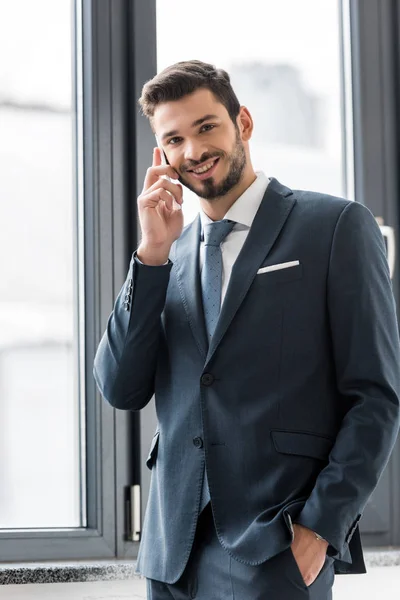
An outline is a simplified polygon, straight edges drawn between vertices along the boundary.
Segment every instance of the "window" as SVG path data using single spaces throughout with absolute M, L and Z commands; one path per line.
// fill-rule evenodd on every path
M 201 7 L 201 17 L 186 0 L 157 1 L 157 58 L 159 71 L 168 65 L 181 60 L 199 59 L 227 70 L 240 102 L 248 107 L 256 125 L 250 146 L 254 168 L 278 179 L 289 187 L 322 191 L 339 196 L 352 195 L 346 184 L 346 169 L 343 103 L 342 98 L 341 20 L 339 0 L 302 0 L 263 1 L 249 0 L 239 10 L 229 1 L 204 0 Z M 197 212 L 197 199 L 188 191 L 191 200 L 184 203 L 185 218 L 190 221 Z
M 0 50 L 9 60 L 0 65 L 0 216 L 2 260 L 0 266 L 0 558 L 3 562 L 27 560 L 54 560 L 132 556 L 138 545 L 127 539 L 124 515 L 127 491 L 134 482 L 127 465 L 132 450 L 128 451 L 127 428 L 128 415 L 118 415 L 97 395 L 92 374 L 94 353 L 112 306 L 121 273 L 125 270 L 122 225 L 127 194 L 121 172 L 126 166 L 121 157 L 126 146 L 127 112 L 116 97 L 125 101 L 127 76 L 124 58 L 128 6 L 79 0 L 0 2 Z
M 78 350 L 78 247 L 74 174 L 75 147 L 74 132 L 75 109 L 73 97 L 73 4 L 72 0 L 16 0 L 12 2 L 1 0 L 0 5 L 0 95 L 0 252 L 2 256 L 0 274 L 0 529 L 77 527 L 83 525 L 81 499 L 82 481 L 81 455 L 80 396 L 78 386 L 79 355 Z

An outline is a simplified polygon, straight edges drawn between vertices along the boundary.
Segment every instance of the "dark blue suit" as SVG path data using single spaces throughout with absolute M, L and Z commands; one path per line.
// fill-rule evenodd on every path
M 399 428 L 400 359 L 398 329 L 384 242 L 373 215 L 360 204 L 315 193 L 290 190 L 272 178 L 233 271 L 215 333 L 208 349 L 202 309 L 199 270 L 200 218 L 187 226 L 171 249 L 169 265 L 158 267 L 143 266 L 134 258 L 96 355 L 94 375 L 102 395 L 114 408 L 140 411 L 155 393 L 158 424 L 147 463 L 153 474 L 138 563 L 139 571 L 147 577 L 172 584 L 181 577 L 191 550 L 198 516 L 204 461 L 206 466 L 215 524 L 220 544 L 231 557 L 247 565 L 259 565 L 291 546 L 290 519 L 315 531 L 329 541 L 336 572 L 361 572 L 365 571 L 357 523 L 390 455 Z M 261 267 L 299 260 L 299 266 L 258 274 Z M 133 302 L 124 305 L 127 290 Z

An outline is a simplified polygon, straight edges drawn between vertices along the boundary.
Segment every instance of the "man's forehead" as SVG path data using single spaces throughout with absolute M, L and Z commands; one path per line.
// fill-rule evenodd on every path
M 160 135 L 164 135 L 168 130 L 191 127 L 206 116 L 219 118 L 223 118 L 227 112 L 224 106 L 215 97 L 209 90 L 198 90 L 192 94 L 185 96 L 179 100 L 166 102 L 159 104 L 154 111 L 153 124 L 155 128 Z

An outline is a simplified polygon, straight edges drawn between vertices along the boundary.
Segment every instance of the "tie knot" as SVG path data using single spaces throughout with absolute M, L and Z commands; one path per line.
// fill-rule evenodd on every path
M 204 227 L 204 241 L 205 245 L 215 246 L 219 246 L 225 238 L 231 231 L 236 223 L 226 219 L 224 220 L 218 221 L 206 224 Z

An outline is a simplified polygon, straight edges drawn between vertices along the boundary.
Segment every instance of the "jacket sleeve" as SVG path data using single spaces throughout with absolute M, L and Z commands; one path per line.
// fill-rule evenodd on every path
M 113 311 L 108 320 L 107 327 L 98 347 L 94 362 L 93 373 L 100 393 L 113 407 L 125 410 L 139 410 L 149 402 L 153 395 L 161 326 L 161 315 L 164 308 L 172 263 L 160 266 L 148 266 L 143 264 L 133 255 L 126 280 L 116 300 Z
M 325 538 L 330 543 L 329 554 L 344 561 L 349 542 L 356 529 L 366 503 L 377 484 L 395 443 L 399 428 L 400 358 L 399 338 L 395 304 L 386 256 L 386 248 L 379 228 L 371 212 L 359 203 L 351 202 L 343 210 L 336 225 L 332 243 L 327 285 L 327 300 L 336 378 L 337 391 L 346 407 L 345 413 L 327 465 L 320 473 L 313 490 L 299 515 L 294 521 L 307 527 Z

